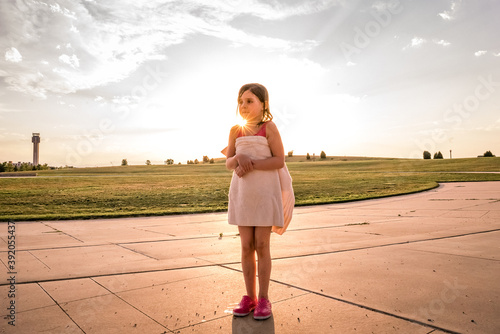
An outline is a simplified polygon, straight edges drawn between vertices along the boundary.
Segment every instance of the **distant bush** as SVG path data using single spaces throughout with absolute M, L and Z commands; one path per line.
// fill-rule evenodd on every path
M 307 153 L 306 158 L 308 160 L 312 159 L 311 158 L 309 153 Z
M 432 157 L 430 152 L 426 151 L 424 151 L 423 154 L 423 159 L 431 159 L 431 157 Z
M 174 160 L 172 159 L 167 159 L 165 162 L 165 164 L 169 165 L 173 165 L 174 164 Z
M 147 160 L 146 163 L 146 165 L 149 165 L 147 166 L 151 165 L 151 161 L 149 160 Z
M 294 150 L 288 152 L 288 157 L 293 157 L 293 151 Z
M 122 159 L 121 166 L 127 166 L 128 164 L 128 163 L 127 159 Z
M 484 157 L 495 157 L 495 155 L 493 155 L 491 151 L 486 151 L 483 156 Z
M 443 156 L 441 152 L 440 151 L 434 154 L 434 159 L 443 159 Z
M 326 153 L 323 151 L 321 151 L 320 156 L 321 159 L 326 159 Z

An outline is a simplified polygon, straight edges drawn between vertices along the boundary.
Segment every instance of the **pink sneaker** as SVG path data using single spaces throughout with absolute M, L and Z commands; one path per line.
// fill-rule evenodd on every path
M 247 315 L 256 308 L 257 304 L 257 300 L 253 300 L 249 297 L 246 294 L 242 299 L 238 306 L 234 309 L 233 310 L 233 315 L 236 316 L 245 316 Z
M 258 303 L 256 308 L 254 312 L 254 319 L 259 320 L 264 320 L 270 318 L 272 314 L 271 305 L 270 301 L 268 299 L 262 298 L 258 300 Z

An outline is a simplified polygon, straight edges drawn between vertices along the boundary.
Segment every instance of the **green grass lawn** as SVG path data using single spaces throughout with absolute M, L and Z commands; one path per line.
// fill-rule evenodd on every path
M 227 198 L 231 174 L 221 162 L 215 164 L 156 166 L 135 166 L 67 169 L 38 172 L 38 177 L 14 178 L 0 178 L 0 221 L 17 220 L 88 219 L 102 217 L 117 217 L 209 212 L 223 211 L 227 209 Z M 437 186 L 438 182 L 473 181 L 500 181 L 500 175 L 486 172 L 500 172 L 500 158 L 485 158 L 430 160 L 337 157 L 324 160 L 308 161 L 301 157 L 293 157 L 286 162 L 292 176 L 297 205 L 307 205 L 340 202 L 381 197 L 423 191 Z

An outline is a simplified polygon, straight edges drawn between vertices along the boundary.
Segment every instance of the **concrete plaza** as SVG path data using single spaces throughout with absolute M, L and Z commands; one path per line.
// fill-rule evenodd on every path
M 311 333 L 500 333 L 500 182 L 478 182 L 474 183 L 446 183 L 433 190 L 415 194 L 339 204 L 297 207 L 289 230 L 282 236 L 273 234 L 271 240 L 273 267 L 270 297 L 273 307 L 273 317 L 265 321 L 255 321 L 251 315 L 237 319 L 230 312 L 245 292 L 240 262 L 240 243 L 236 227 L 227 225 L 227 213 L 78 221 L 15 222 L 15 229 L 8 230 L 8 223 L 0 223 L 0 259 L 4 267 L 0 284 L 0 301 L 3 314 L 0 325 L 0 333 Z M 15 235 L 15 267 L 9 275 L 8 235 Z M 9 315 L 15 316 L 15 326 L 9 325 Z M 13 301 L 15 306 L 14 312 L 8 309 Z M 16 297 L 9 297 L 14 286 Z M 16 284 L 7 282 L 13 276 Z

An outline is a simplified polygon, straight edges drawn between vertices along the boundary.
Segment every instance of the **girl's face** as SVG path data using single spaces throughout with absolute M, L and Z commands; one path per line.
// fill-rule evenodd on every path
M 247 121 L 247 123 L 258 123 L 262 120 L 263 114 L 263 104 L 256 95 L 249 90 L 247 90 L 241 96 L 238 101 L 239 110 L 241 117 Z

